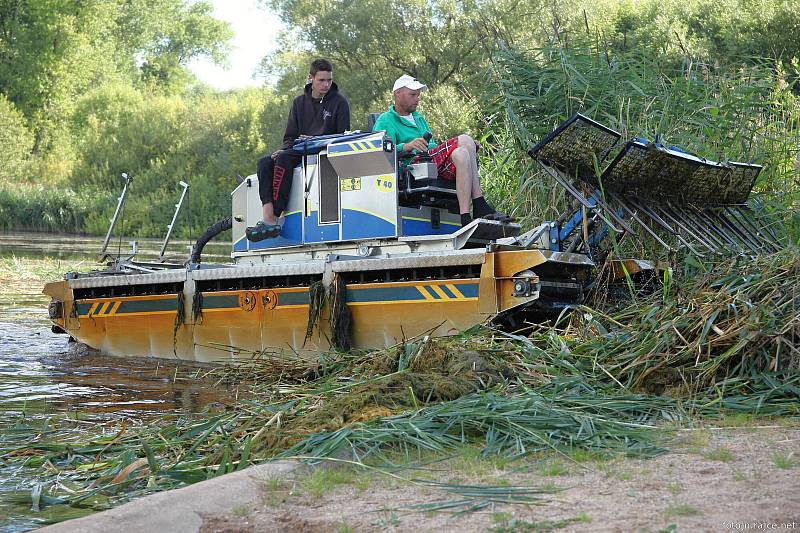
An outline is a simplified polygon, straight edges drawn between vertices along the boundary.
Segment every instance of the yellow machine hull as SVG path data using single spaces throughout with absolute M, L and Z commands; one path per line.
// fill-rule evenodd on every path
M 108 354 L 123 356 L 150 356 L 208 362 L 216 362 L 250 358 L 261 353 L 310 353 L 331 348 L 333 334 L 330 314 L 331 298 L 312 304 L 312 282 L 299 286 L 283 287 L 265 282 L 263 286 L 226 290 L 210 289 L 208 280 L 203 287 L 190 282 L 192 273 L 186 271 L 187 281 L 173 286 L 182 290 L 164 294 L 155 294 L 87 297 L 86 290 L 72 288 L 70 280 L 48 284 L 43 291 L 60 304 L 51 307 L 51 318 L 55 324 L 77 340 Z M 537 269 L 554 261 L 554 254 L 537 250 L 488 251 L 474 256 L 477 265 L 467 265 L 472 276 L 434 278 L 424 271 L 425 279 L 355 282 L 345 282 L 345 302 L 351 316 L 350 345 L 356 348 L 381 348 L 424 334 L 436 336 L 451 335 L 490 320 L 503 313 L 525 308 L 539 298 Z M 567 254 L 558 254 L 559 268 L 580 277 L 585 265 L 571 261 Z M 522 278 L 532 286 L 527 293 L 514 292 L 514 283 Z M 127 288 L 120 284 L 102 289 L 124 293 Z M 333 280 L 345 274 L 333 274 Z M 234 267 L 245 272 L 248 267 Z

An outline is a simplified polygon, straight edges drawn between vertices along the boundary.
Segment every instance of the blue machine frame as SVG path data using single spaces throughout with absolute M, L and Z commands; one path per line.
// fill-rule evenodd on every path
M 442 209 L 423 206 L 409 207 L 400 205 L 397 155 L 393 142 L 381 132 L 367 134 L 330 136 L 310 146 L 295 145 L 294 151 L 304 153 L 301 164 L 294 169 L 289 201 L 283 216 L 283 227 L 279 237 L 258 242 L 247 241 L 243 232 L 244 225 L 254 225 L 261 217 L 257 177 L 251 176 L 233 192 L 234 220 L 242 220 L 239 224 L 234 223 L 233 255 L 242 255 L 274 249 L 316 244 L 454 233 L 461 227 L 459 216 Z

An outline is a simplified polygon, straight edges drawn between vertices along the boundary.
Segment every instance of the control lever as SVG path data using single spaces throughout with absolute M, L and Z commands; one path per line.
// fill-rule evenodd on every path
M 419 163 L 432 162 L 433 158 L 425 152 L 422 152 L 417 155 L 416 160 Z M 423 139 L 428 143 L 432 137 L 432 132 L 425 132 L 423 135 Z

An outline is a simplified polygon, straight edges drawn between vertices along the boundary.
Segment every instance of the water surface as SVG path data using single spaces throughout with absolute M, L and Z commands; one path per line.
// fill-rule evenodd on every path
M 101 355 L 69 342 L 67 335 L 52 333 L 47 315 L 48 297 L 41 295 L 42 280 L 30 279 L 30 274 L 47 257 L 94 262 L 103 238 L 17 233 L 0 235 L 0 258 L 18 258 L 11 264 L 19 267 L 19 275 L 7 267 L 0 280 L 0 446 L 18 445 L 35 437 L 25 428 L 43 426 L 46 420 L 74 419 L 77 434 L 85 428 L 86 435 L 95 435 L 101 432 L 116 433 L 122 421 L 131 424 L 145 424 L 153 418 L 167 414 L 189 415 L 211 409 L 216 411 L 233 400 L 236 390 L 228 390 L 203 377 L 209 368 L 165 359 L 120 358 Z M 41 516 L 17 502 L 19 495 L 33 490 L 38 481 L 3 460 L 0 464 L 0 531 L 24 531 L 41 525 Z M 158 242 L 149 247 L 155 257 L 161 247 Z

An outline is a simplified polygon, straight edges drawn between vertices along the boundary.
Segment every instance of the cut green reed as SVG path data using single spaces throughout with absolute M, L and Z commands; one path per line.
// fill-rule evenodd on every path
M 262 352 L 243 365 L 213 368 L 204 376 L 238 386 L 242 394 L 225 411 L 94 425 L 91 418 L 22 416 L 8 422 L 0 438 L 0 455 L 5 473 L 20 480 L 11 500 L 15 513 L 31 513 L 43 521 L 64 519 L 82 511 L 101 509 L 143 494 L 182 486 L 282 456 L 323 458 L 346 452 L 356 462 L 367 461 L 381 468 L 394 468 L 397 454 L 414 462 L 429 454 L 451 455 L 462 446 L 477 446 L 485 457 L 500 455 L 512 459 L 544 451 L 569 456 L 570 450 L 646 456 L 662 453 L 654 426 L 731 412 L 783 416 L 800 416 L 800 292 L 800 256 L 795 248 L 770 257 L 734 259 L 702 266 L 689 257 L 670 274 L 669 285 L 630 302 L 591 299 L 557 324 L 535 324 L 523 335 L 481 327 L 448 338 L 416 338 L 383 350 L 324 353 L 316 361 Z M 453 503 L 455 510 L 472 506 Z M 30 511 L 35 500 L 40 512 Z
M 607 451 L 646 456 L 656 455 L 665 451 L 651 442 L 646 430 L 659 418 L 675 419 L 680 415 L 673 400 L 630 395 L 590 397 L 568 394 L 542 394 L 523 388 L 496 392 L 474 393 L 449 402 L 434 405 L 412 412 L 345 427 L 333 432 L 315 434 L 303 440 L 282 454 L 288 456 L 300 455 L 322 457 L 335 456 L 344 450 L 360 461 L 375 455 L 382 461 L 389 460 L 382 454 L 389 449 L 400 450 L 412 458 L 425 452 L 448 453 L 460 446 L 476 444 L 482 446 L 483 456 L 500 455 L 519 457 L 542 451 L 562 451 L 577 447 L 593 451 Z

